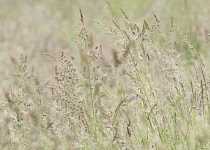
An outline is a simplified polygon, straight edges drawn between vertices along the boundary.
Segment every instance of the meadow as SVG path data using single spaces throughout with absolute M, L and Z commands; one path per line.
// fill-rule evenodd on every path
M 0 0 L 0 21 L 0 150 L 75 150 L 79 149 L 86 150 L 132 150 L 187 150 L 210 150 L 210 73 L 209 69 L 210 55 L 209 49 L 210 45 L 210 0 L 131 0 L 127 1 L 119 0 L 77 0 Z

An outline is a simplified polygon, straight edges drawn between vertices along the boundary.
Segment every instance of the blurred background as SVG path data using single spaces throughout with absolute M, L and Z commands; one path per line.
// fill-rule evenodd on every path
M 62 50 L 68 53 L 76 53 L 77 49 L 74 44 L 78 37 L 78 28 L 80 25 L 80 21 L 79 8 L 83 12 L 85 24 L 89 31 L 93 33 L 93 37 L 97 36 L 97 41 L 102 42 L 109 43 L 109 40 L 104 39 L 103 34 L 93 21 L 95 20 L 103 23 L 103 17 L 110 15 L 114 16 L 122 25 L 124 17 L 120 10 L 121 7 L 130 19 L 137 24 L 141 26 L 143 18 L 150 22 L 153 18 L 154 13 L 158 16 L 162 29 L 167 32 L 170 27 L 172 16 L 174 22 L 181 28 L 188 37 L 191 42 L 206 58 L 208 61 L 209 51 L 209 46 L 210 38 L 207 33 L 210 33 L 210 0 L 204 0 L 201 1 L 197 0 L 110 0 L 112 12 L 107 8 L 107 0 L 24 0 L 0 0 L 0 67 L 0 83 L 1 87 L 8 88 L 12 79 L 12 76 L 15 71 L 14 64 L 19 58 L 21 54 L 28 57 L 28 66 L 34 66 L 39 74 L 51 78 L 51 74 L 53 69 L 53 61 L 44 55 L 44 53 L 48 53 L 54 56 L 58 56 Z

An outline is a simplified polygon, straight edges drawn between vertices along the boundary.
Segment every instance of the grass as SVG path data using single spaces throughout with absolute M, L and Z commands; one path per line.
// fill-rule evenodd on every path
M 175 2 L 169 1 L 154 2 L 152 1 L 144 2 L 142 8 L 143 18 L 137 19 L 139 16 L 129 8 L 124 9 L 128 2 L 121 1 L 119 9 L 116 2 L 105 3 L 105 9 L 101 10 L 101 14 L 95 13 L 101 9 L 93 7 L 104 5 L 100 1 L 95 4 L 70 1 L 59 2 L 52 0 L 50 3 L 30 0 L 23 6 L 17 2 L 18 7 L 25 9 L 19 9 L 15 21 L 9 17 L 2 19 L 2 30 L 0 51 L 2 59 L 0 63 L 3 67 L 0 71 L 0 84 L 1 88 L 0 107 L 0 149 L 90 149 L 205 149 L 210 149 L 210 129 L 209 94 L 210 80 L 208 62 L 209 31 L 208 24 L 208 17 L 200 15 L 204 13 L 209 14 L 210 10 L 206 8 L 204 12 L 196 10 L 195 3 L 199 7 L 207 5 L 208 1 L 202 3 L 185 1 L 185 8 L 179 7 L 180 11 L 174 10 L 173 4 L 183 2 L 179 0 Z M 167 15 L 161 10 L 151 13 L 156 3 L 161 9 L 167 5 L 171 7 L 172 16 Z M 181 16 L 175 15 L 185 11 L 192 6 L 192 11 Z M 137 9 L 137 1 L 133 0 L 132 8 Z M 5 1 L 6 7 L 11 8 L 11 1 Z M 76 14 L 68 14 L 67 8 L 71 8 L 70 12 L 74 12 Z M 187 23 L 178 20 L 187 19 Z M 194 19 L 190 13 L 197 15 Z M 94 13 L 87 12 L 91 8 Z M 33 19 L 29 14 L 32 13 Z

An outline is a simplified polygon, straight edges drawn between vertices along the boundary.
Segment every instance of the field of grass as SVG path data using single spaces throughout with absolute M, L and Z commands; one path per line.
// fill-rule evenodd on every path
M 0 150 L 75 150 L 79 149 L 86 150 L 142 150 L 164 150 L 168 149 L 179 150 L 210 149 L 210 58 L 210 0 L 204 0 L 109 0 L 22 0 L 0 0 L 0 60 Z

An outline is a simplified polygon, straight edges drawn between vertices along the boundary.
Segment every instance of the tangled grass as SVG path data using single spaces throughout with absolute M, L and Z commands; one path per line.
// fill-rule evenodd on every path
M 4 91 L 1 98 L 0 113 L 1 122 L 0 125 L 0 149 L 107 149 L 210 149 L 210 115 L 209 108 L 210 80 L 209 71 L 206 63 L 201 55 L 178 26 L 172 20 L 168 32 L 161 31 L 161 21 L 154 13 L 154 17 L 151 21 L 143 20 L 140 25 L 133 23 L 121 8 L 122 15 L 124 15 L 124 25 L 119 24 L 117 19 L 112 15 L 104 18 L 106 25 L 96 21 L 95 22 L 101 32 L 96 34 L 89 32 L 85 24 L 85 19 L 80 9 L 79 40 L 75 41 L 77 51 L 73 54 L 68 54 L 61 50 L 59 58 L 45 51 L 45 57 L 51 58 L 54 62 L 54 74 L 52 80 L 47 77 L 42 77 L 36 72 L 36 68 L 29 68 L 27 65 L 28 61 L 27 56 L 21 55 L 20 59 L 10 58 L 14 65 L 14 87 Z M 97 36 L 101 34 L 107 38 L 100 43 Z M 112 11 L 109 2 L 107 6 L 111 13 Z

